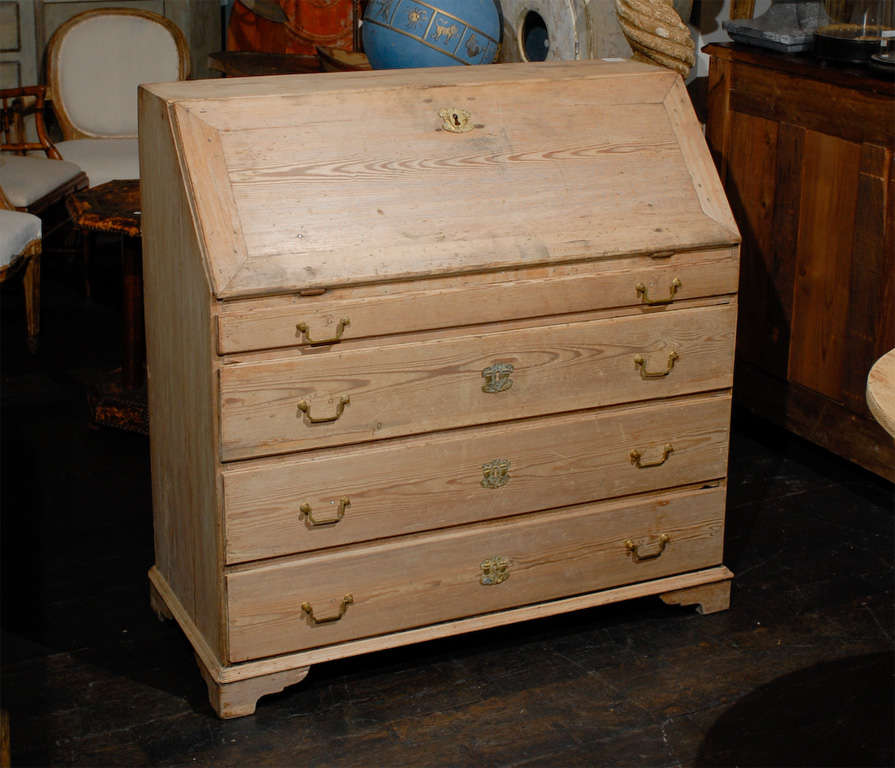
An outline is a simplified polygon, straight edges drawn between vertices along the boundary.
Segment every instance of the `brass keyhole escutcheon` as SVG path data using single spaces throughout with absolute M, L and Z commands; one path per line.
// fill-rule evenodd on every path
M 481 562 L 480 567 L 482 572 L 480 578 L 480 584 L 487 586 L 494 585 L 502 583 L 510 577 L 509 570 L 511 563 L 507 558 L 500 556 L 495 556 Z
M 481 481 L 481 486 L 489 489 L 496 489 L 504 486 L 509 482 L 510 478 L 508 474 L 511 462 L 507 459 L 499 458 L 482 465 L 483 478 Z
M 505 391 L 511 388 L 513 384 L 511 377 L 515 367 L 509 363 L 496 363 L 483 369 L 481 375 L 486 380 L 482 387 L 482 391 L 488 393 L 497 393 Z
M 461 133 L 470 131 L 473 127 L 471 114 L 466 110 L 458 108 L 440 109 L 439 114 L 443 121 L 442 129 L 449 132 L 456 133 Z

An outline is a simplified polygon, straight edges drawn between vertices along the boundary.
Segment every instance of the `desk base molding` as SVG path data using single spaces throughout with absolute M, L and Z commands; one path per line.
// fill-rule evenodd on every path
M 161 620 L 173 617 L 192 644 L 198 665 L 208 687 L 210 703 L 220 717 L 231 718 L 253 714 L 258 699 L 262 696 L 282 691 L 287 686 L 299 683 L 306 677 L 311 665 L 348 657 L 559 614 L 647 596 L 659 596 L 667 604 L 696 605 L 700 614 L 709 614 L 729 608 L 731 580 L 734 574 L 726 567 L 721 565 L 688 573 L 541 603 L 333 645 L 285 655 L 232 665 L 222 664 L 207 643 L 156 567 L 149 569 L 150 603 Z

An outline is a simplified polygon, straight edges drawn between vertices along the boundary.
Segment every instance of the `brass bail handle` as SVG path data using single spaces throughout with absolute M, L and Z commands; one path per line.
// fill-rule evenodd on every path
M 337 407 L 335 415 L 328 417 L 313 417 L 310 412 L 311 406 L 307 401 L 303 400 L 297 406 L 298 412 L 303 414 L 307 423 L 312 424 L 329 423 L 334 422 L 340 418 L 346 406 L 350 404 L 350 396 L 342 396 Z
M 339 343 L 345 329 L 350 323 L 350 318 L 344 317 L 338 322 L 335 334 L 331 337 L 326 339 L 315 339 L 311 338 L 309 327 L 306 322 L 299 323 L 296 327 L 297 332 L 296 335 L 303 339 L 303 343 L 313 346 Z
M 631 554 L 634 561 L 639 562 L 651 560 L 655 559 L 661 556 L 670 540 L 670 535 L 662 533 L 658 539 L 658 550 L 649 554 L 641 554 L 640 549 L 640 545 L 635 544 L 631 539 L 625 540 L 624 544 L 626 548 Z
M 635 356 L 634 360 L 635 366 L 639 368 L 641 378 L 646 379 L 662 378 L 668 375 L 674 367 L 675 363 L 679 358 L 678 352 L 672 351 L 669 355 L 666 369 L 663 371 L 648 371 L 646 368 L 646 363 L 643 355 L 639 354 Z
M 311 625 L 318 625 L 336 622 L 344 616 L 348 609 L 349 605 L 353 604 L 354 600 L 353 595 L 349 593 L 344 596 L 341 602 L 339 612 L 333 616 L 323 617 L 317 617 L 310 603 L 304 601 L 301 605 L 301 610 L 306 614 Z
M 648 289 L 644 283 L 640 282 L 635 285 L 636 292 L 641 298 L 641 303 L 652 306 L 669 304 L 673 302 L 677 292 L 682 286 L 681 280 L 676 276 L 670 284 L 669 294 L 668 298 L 662 299 L 650 299 L 648 295 Z
M 336 524 L 342 520 L 351 503 L 349 497 L 342 497 L 339 502 L 338 510 L 335 517 L 329 519 L 319 520 L 314 517 L 310 503 L 303 503 L 299 509 L 299 516 L 305 518 L 309 527 L 319 527 L 328 526 Z
M 674 451 L 672 444 L 666 443 L 663 447 L 661 458 L 655 461 L 649 462 L 642 461 L 642 453 L 637 449 L 632 450 L 629 455 L 631 463 L 639 469 L 660 466 L 666 462 L 669 456 Z

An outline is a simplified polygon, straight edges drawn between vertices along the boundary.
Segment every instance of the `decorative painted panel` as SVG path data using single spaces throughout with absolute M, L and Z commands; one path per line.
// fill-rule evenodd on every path
M 0 52 L 17 52 L 21 50 L 21 29 L 18 2 L 11 1 L 0 2 Z
M 34 10 L 32 0 L 3 0 L 0 4 L 0 87 L 7 88 L 37 84 L 39 75 L 35 41 Z

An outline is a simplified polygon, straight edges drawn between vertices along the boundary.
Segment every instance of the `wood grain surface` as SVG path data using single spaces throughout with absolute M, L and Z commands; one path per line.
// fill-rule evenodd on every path
M 851 258 L 860 163 L 860 145 L 813 131 L 806 131 L 803 151 L 802 186 L 796 268 L 799 278 L 794 296 L 792 336 L 795 342 L 790 348 L 788 375 L 791 380 L 817 391 L 834 400 L 843 400 L 845 349 L 849 301 L 849 271 L 844 268 Z
M 435 533 L 232 571 L 227 575 L 231 662 L 273 655 L 511 607 L 692 570 L 720 563 L 722 551 L 724 486 L 584 506 Z M 507 559 L 509 577 L 500 584 L 482 585 L 482 561 L 497 557 Z M 338 612 L 340 604 L 349 593 L 354 600 L 340 620 L 313 626 L 300 606 L 308 602 L 318 616 L 327 617 Z M 630 538 L 646 555 L 658 552 L 658 537 L 665 533 L 671 538 L 659 557 L 635 561 L 624 542 Z
M 348 319 L 340 338 L 345 340 L 433 329 L 644 304 L 644 297 L 636 291 L 639 283 L 647 289 L 647 300 L 668 299 L 674 281 L 681 283 L 674 295 L 675 300 L 735 293 L 737 288 L 738 250 L 728 248 L 654 256 L 646 254 L 574 264 L 512 270 L 458 277 L 332 290 L 317 296 L 288 296 L 227 302 L 222 305 L 218 321 L 218 349 L 222 354 L 307 344 L 307 337 L 296 329 L 301 322 L 307 325 L 311 339 L 333 338 L 342 319 Z
M 730 397 L 727 392 L 630 408 L 619 408 L 453 432 L 425 438 L 412 438 L 368 448 L 318 452 L 306 457 L 269 460 L 224 470 L 223 477 L 227 562 L 234 563 L 461 524 L 719 478 L 726 474 Z M 495 489 L 483 484 L 483 466 L 498 458 L 508 461 L 507 483 Z M 299 511 L 307 503 L 318 520 L 335 519 L 342 497 L 350 500 L 350 506 L 338 524 L 315 527 Z M 662 466 L 638 468 L 631 462 L 631 450 L 640 451 L 644 462 L 658 462 L 667 443 L 674 448 Z
M 771 69 L 744 64 L 734 68 L 730 97 L 730 108 L 737 112 L 765 117 L 776 122 L 792 124 L 852 142 L 868 141 L 881 144 L 891 144 L 895 139 L 895 128 L 891 108 L 886 109 L 884 99 L 893 97 L 854 88 L 850 82 L 848 88 L 832 82 L 821 82 L 813 78 L 795 76 Z M 867 80 L 878 80 L 870 76 Z
M 221 372 L 221 454 L 224 461 L 325 446 L 380 439 L 428 431 L 730 387 L 736 305 L 727 305 L 429 341 L 222 367 Z M 512 387 L 497 393 L 483 392 L 484 370 L 496 364 L 512 364 Z M 345 396 L 351 399 L 335 422 L 311 424 L 297 406 L 305 401 L 314 418 L 333 418 Z M 641 369 L 654 373 L 668 370 L 670 355 L 679 355 L 667 377 L 643 379 Z
M 216 393 L 211 296 L 196 234 L 190 219 L 166 105 L 144 90 L 140 92 L 143 233 L 143 260 L 146 300 L 147 380 L 151 420 L 150 441 L 156 566 L 215 654 L 226 658 L 222 628 L 222 555 L 216 479 Z
M 484 83 L 514 84 L 520 80 L 520 73 L 529 81 L 561 81 L 574 78 L 605 77 L 621 79 L 628 83 L 647 80 L 658 82 L 660 73 L 665 79 L 665 88 L 675 78 L 674 74 L 632 61 L 582 63 L 565 61 L 530 63 L 523 68 L 516 64 L 493 64 L 483 69 L 450 67 L 394 70 L 377 70 L 361 73 L 354 72 L 330 73 L 324 78 L 314 75 L 265 76 L 246 79 L 199 80 L 184 82 L 155 83 L 148 86 L 159 98 L 170 102 L 201 99 L 218 100 L 229 125 L 240 114 L 240 109 L 227 110 L 227 102 L 250 98 L 254 101 L 273 99 L 287 100 L 299 94 L 326 92 L 347 94 L 362 91 L 421 87 L 436 88 L 451 85 L 475 86 Z M 288 117 L 280 117 L 284 124 L 289 124 Z M 251 116 L 243 115 L 242 120 L 251 121 Z
M 630 252 L 632 242 L 640 251 L 686 249 L 737 243 L 738 237 L 711 167 L 694 159 L 703 151 L 691 109 L 671 73 L 596 62 L 576 62 L 576 66 L 545 69 L 508 65 L 485 83 L 459 75 L 448 85 L 437 70 L 412 74 L 372 72 L 320 77 L 281 78 L 280 89 L 266 90 L 260 82 L 250 110 L 240 98 L 207 98 L 203 86 L 150 87 L 175 99 L 187 173 L 202 228 L 217 297 L 227 298 L 418 277 L 605 257 Z M 442 109 L 464 109 L 472 115 L 469 133 L 443 131 Z M 233 240 L 222 249 L 214 246 L 220 236 Z M 210 174 L 204 158 L 209 153 L 216 170 Z M 661 183 L 637 184 L 648 177 Z M 295 109 L 308 118 L 295 120 Z

